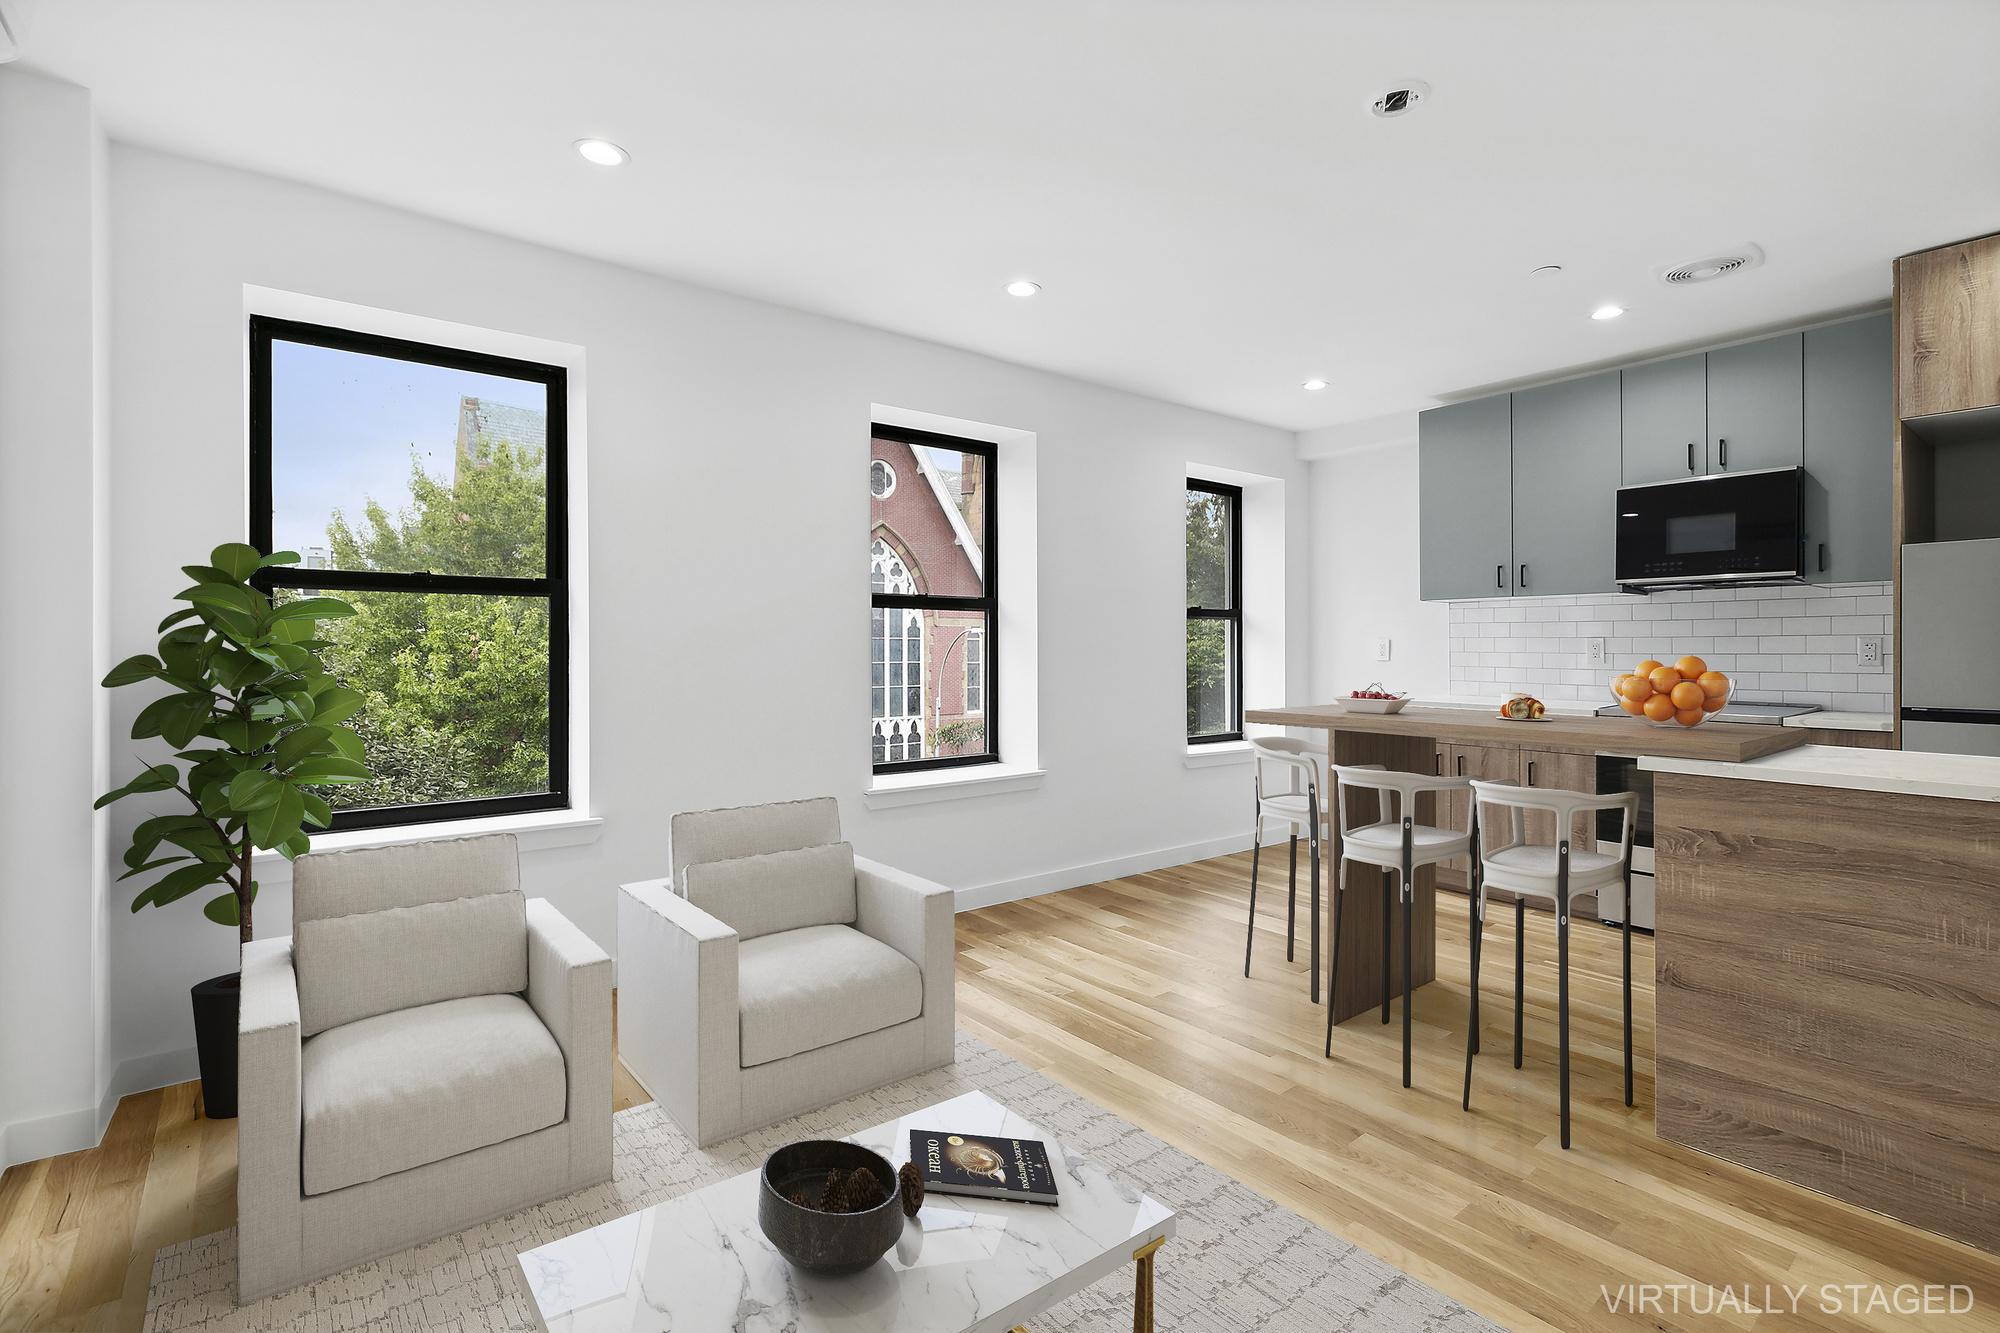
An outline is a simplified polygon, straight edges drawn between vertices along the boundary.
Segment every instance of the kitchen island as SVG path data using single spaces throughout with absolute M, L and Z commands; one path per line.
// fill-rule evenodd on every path
M 1656 879 L 1657 1133 L 1665 1138 L 2000 1254 L 2000 817 L 2000 758 L 1810 746 L 1736 764 L 1657 756 L 1640 761 L 1654 775 Z
M 1338 704 L 1246 711 L 1247 724 L 1325 730 L 1335 764 L 1381 764 L 1389 769 L 1516 781 L 1523 785 L 1595 791 L 1597 753 L 1671 757 L 1735 764 L 1807 744 L 1805 733 L 1782 727 L 1711 723 L 1692 728 L 1654 726 L 1635 718 L 1556 715 L 1532 722 L 1502 719 L 1493 711 L 1411 705 L 1394 714 L 1351 711 Z M 1382 894 L 1372 891 L 1351 893 L 1345 906 L 1336 988 L 1330 999 L 1338 1023 L 1379 1004 L 1383 985 Z M 1412 990 L 1435 979 L 1436 868 L 1426 867 L 1415 874 L 1410 946 Z M 1463 797 L 1446 796 L 1442 812 L 1433 796 L 1417 801 L 1417 822 L 1466 827 Z M 1400 912 L 1390 912 L 1389 989 L 1401 993 L 1403 946 Z M 1349 793 L 1349 822 L 1362 823 L 1378 818 L 1373 793 Z M 1314 902 L 1309 931 L 1315 993 L 1320 962 L 1320 910 Z M 1593 846 L 1593 830 L 1582 820 L 1572 832 L 1573 846 Z M 1553 824 L 1531 825 L 1530 840 L 1553 841 Z M 1338 832 L 1328 858 L 1328 882 L 1338 872 Z M 1373 889 L 1373 883 L 1349 885 L 1353 889 Z

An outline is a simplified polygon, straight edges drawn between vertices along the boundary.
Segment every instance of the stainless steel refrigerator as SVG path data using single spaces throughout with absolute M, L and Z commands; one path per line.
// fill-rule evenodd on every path
M 1915 544 L 1903 546 L 1902 705 L 1903 746 L 1907 750 L 2000 756 L 2000 538 Z

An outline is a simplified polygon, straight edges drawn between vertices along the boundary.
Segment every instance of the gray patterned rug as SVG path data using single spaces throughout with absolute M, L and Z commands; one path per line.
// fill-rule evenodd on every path
M 234 1305 L 236 1252 L 234 1228 L 161 1249 L 154 1258 L 145 1326 L 149 1333 L 300 1329 L 526 1333 L 534 1327 L 516 1253 L 757 1167 L 772 1148 L 802 1137 L 839 1137 L 977 1088 L 1179 1210 L 1178 1233 L 1162 1253 L 1156 1276 L 1157 1325 L 1161 1330 L 1428 1333 L 1488 1333 L 1499 1326 L 968 1035 L 958 1034 L 956 1064 L 703 1151 L 697 1149 L 655 1103 L 620 1112 L 615 1117 L 613 1181 L 385 1258 L 240 1309 Z M 1030 1322 L 1035 1333 L 1126 1333 L 1132 1322 L 1132 1265 Z

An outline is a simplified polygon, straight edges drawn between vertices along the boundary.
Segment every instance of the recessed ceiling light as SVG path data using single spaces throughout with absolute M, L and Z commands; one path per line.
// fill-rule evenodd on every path
M 1010 282 L 1005 289 L 1008 294 L 1017 297 L 1030 297 L 1041 291 L 1040 284 L 1028 280 L 1022 279 Z
M 1624 307 L 1615 305 L 1606 305 L 1598 308 L 1592 312 L 1591 318 L 1600 321 L 1616 318 L 1627 312 Z
M 616 144 L 600 139 L 584 139 L 576 142 L 574 146 L 581 156 L 593 164 L 609 167 L 619 165 L 629 160 L 629 154 Z
M 1317 392 L 1328 387 L 1328 382 L 1324 379 L 1315 377 L 1304 382 L 1302 386 L 1305 390 Z
M 1551 276 L 1559 274 L 1564 270 L 1560 264 L 1547 264 L 1534 268 L 1531 272 L 1531 276 Z

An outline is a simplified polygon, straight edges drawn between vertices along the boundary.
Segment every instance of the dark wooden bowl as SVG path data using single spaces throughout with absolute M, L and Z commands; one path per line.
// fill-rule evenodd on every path
M 855 1274 L 871 1266 L 895 1245 L 902 1229 L 903 1217 L 894 1169 L 877 1153 L 849 1142 L 810 1139 L 781 1147 L 768 1157 L 761 1174 L 759 1224 L 766 1237 L 793 1265 L 817 1275 Z M 863 1213 L 833 1214 L 799 1206 L 789 1198 L 795 1191 L 816 1199 L 831 1169 L 847 1172 L 866 1166 L 884 1186 L 885 1202 Z

